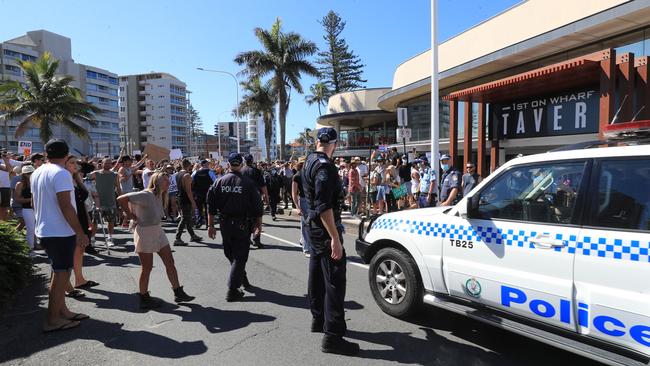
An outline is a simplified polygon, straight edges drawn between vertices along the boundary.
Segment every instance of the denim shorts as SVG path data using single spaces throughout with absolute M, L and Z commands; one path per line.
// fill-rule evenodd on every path
M 76 237 L 75 235 L 67 237 L 47 237 L 39 238 L 40 244 L 44 247 L 52 268 L 52 272 L 65 272 L 70 271 L 73 267 L 74 253 L 76 246 Z
M 384 185 L 379 185 L 381 186 L 377 186 L 377 201 L 384 200 L 386 199 L 386 195 L 389 193 L 388 186 Z

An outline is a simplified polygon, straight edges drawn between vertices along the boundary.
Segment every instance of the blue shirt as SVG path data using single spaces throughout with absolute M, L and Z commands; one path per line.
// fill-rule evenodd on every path
M 432 172 L 430 167 L 427 167 L 423 169 L 419 169 L 420 179 L 420 193 L 429 193 L 430 185 L 434 183 L 436 180 L 435 172 Z

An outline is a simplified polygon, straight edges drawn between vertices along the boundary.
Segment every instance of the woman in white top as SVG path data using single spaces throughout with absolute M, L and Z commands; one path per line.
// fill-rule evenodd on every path
M 172 286 L 176 303 L 192 301 L 195 297 L 186 294 L 180 285 L 169 242 L 160 223 L 164 206 L 163 201 L 167 199 L 168 189 L 170 183 L 168 173 L 158 172 L 152 175 L 148 185 L 143 191 L 129 193 L 118 197 L 118 202 L 125 210 L 129 219 L 135 221 L 134 240 L 141 263 L 141 272 L 139 282 L 139 288 L 140 308 L 145 309 L 153 309 L 159 307 L 163 301 L 151 297 L 148 291 L 149 278 L 153 265 L 153 253 L 158 253 L 165 266 L 167 275 Z

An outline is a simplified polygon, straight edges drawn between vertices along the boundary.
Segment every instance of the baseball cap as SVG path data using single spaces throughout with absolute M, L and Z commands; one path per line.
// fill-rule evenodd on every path
M 427 159 L 426 155 L 421 155 L 423 156 L 420 156 L 418 160 L 421 162 L 429 163 L 428 162 L 428 157 Z
M 328 144 L 329 143 L 333 143 L 337 141 L 337 133 L 335 129 L 330 127 L 324 127 L 318 130 L 317 139 L 322 143 Z
M 451 158 L 448 154 L 444 154 L 440 156 L 440 160 L 447 160 Z
M 173 169 L 174 168 L 173 165 L 168 164 L 168 165 L 165 166 L 165 169 L 171 169 L 169 168 Z
M 238 166 L 242 164 L 243 160 L 241 154 L 234 152 L 233 152 L 228 155 L 228 161 L 231 166 Z
M 43 155 L 39 153 L 35 153 L 37 154 L 33 154 L 30 159 L 33 162 L 37 160 L 39 160 L 44 159 L 44 155 Z
M 208 160 L 203 159 L 203 160 L 200 161 L 201 166 L 202 165 L 204 165 L 208 164 Z
M 65 157 L 69 153 L 69 149 L 68 145 L 64 140 L 60 139 L 52 139 L 47 142 L 45 147 L 46 153 L 48 158 L 53 159 L 60 159 Z
M 378 155 L 375 160 L 378 161 L 382 161 L 384 160 L 383 156 L 379 155 Z
M 245 161 L 250 164 L 251 163 L 254 161 L 254 158 L 252 154 L 247 154 L 245 157 Z

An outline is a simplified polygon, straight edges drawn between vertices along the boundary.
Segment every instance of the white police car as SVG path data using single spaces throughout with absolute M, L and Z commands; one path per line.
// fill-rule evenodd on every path
M 454 207 L 440 207 L 391 213 L 374 218 L 365 229 L 362 222 L 356 244 L 357 252 L 369 266 L 370 289 L 379 307 L 388 314 L 399 317 L 413 313 L 423 302 L 459 313 L 608 364 L 619 365 L 648 365 L 650 356 L 650 145 L 627 142 L 625 146 L 558 151 L 518 158 L 510 161 L 489 176 Z

